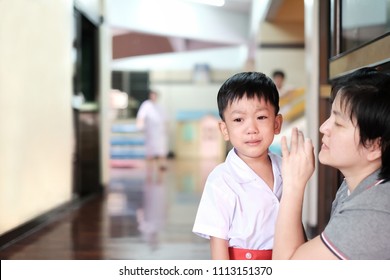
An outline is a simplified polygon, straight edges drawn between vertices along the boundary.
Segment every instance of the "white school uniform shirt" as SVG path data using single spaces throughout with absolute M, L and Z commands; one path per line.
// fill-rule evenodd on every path
M 145 152 L 147 156 L 166 156 L 168 152 L 167 117 L 164 110 L 160 105 L 149 100 L 145 100 L 141 105 L 138 111 L 137 115 L 137 119 L 142 119 L 144 120 L 145 144 Z
M 224 163 L 217 166 L 208 176 L 199 205 L 193 228 L 193 232 L 200 236 L 208 239 L 212 236 L 227 240 L 229 241 L 229 247 L 234 247 L 246 249 L 253 249 L 262 250 L 273 249 L 275 225 L 279 208 L 279 204 L 282 193 L 281 157 L 270 152 L 268 154 L 271 160 L 274 177 L 274 185 L 272 191 L 265 183 L 243 160 L 239 158 L 233 148 L 229 153 Z

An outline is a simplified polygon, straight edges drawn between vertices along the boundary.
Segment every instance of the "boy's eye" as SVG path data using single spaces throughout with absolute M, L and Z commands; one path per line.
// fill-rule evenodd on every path
M 259 116 L 258 119 L 261 120 L 267 119 L 267 117 L 265 116 Z
M 235 122 L 241 122 L 242 120 L 242 118 L 236 118 L 232 120 Z

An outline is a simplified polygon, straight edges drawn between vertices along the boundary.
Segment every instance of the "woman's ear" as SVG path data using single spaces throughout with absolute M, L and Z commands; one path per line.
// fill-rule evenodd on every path
M 227 127 L 225 122 L 224 121 L 220 121 L 219 123 L 219 127 L 225 141 L 229 141 L 229 136 Z
M 381 142 L 381 138 L 377 138 L 368 142 L 367 149 L 368 151 L 367 158 L 369 161 L 373 161 L 381 158 L 382 157 Z

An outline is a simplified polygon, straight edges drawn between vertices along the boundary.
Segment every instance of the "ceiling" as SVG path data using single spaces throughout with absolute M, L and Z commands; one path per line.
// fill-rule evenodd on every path
M 201 54 L 204 60 L 218 68 L 222 64 L 226 67 L 236 68 L 247 60 L 257 36 L 257 29 L 261 20 L 280 21 L 287 17 L 294 21 L 294 16 L 302 19 L 304 15 L 297 15 L 291 12 L 291 6 L 304 0 L 225 0 L 224 7 L 217 7 L 196 3 L 189 0 L 107 0 L 108 21 L 113 38 L 112 53 L 113 62 L 112 66 L 113 70 L 137 69 L 142 68 L 149 69 L 158 67 L 160 59 L 163 67 L 168 68 L 175 64 L 175 58 L 180 59 L 181 63 L 187 63 L 190 69 L 195 62 L 190 59 L 199 59 L 195 54 Z M 215 54 L 226 52 L 229 57 L 233 56 L 241 59 L 230 59 L 234 65 L 228 66 L 225 58 Z M 188 55 L 189 61 L 185 60 Z

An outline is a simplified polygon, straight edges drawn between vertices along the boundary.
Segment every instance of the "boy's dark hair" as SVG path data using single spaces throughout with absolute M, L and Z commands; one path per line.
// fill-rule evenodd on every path
M 219 112 L 219 115 L 223 121 L 224 119 L 223 113 L 229 104 L 236 100 L 241 100 L 245 95 L 248 99 L 252 99 L 256 97 L 260 100 L 262 98 L 267 102 L 274 106 L 275 110 L 275 115 L 277 115 L 279 111 L 279 96 L 278 91 L 273 81 L 269 77 L 262 73 L 258 72 L 242 72 L 234 75 L 225 81 L 219 90 L 217 97 L 217 100 Z
M 340 94 L 341 107 L 349 113 L 351 121 L 355 121 L 360 130 L 360 142 L 363 146 L 367 146 L 371 142 L 376 139 L 380 139 L 382 158 L 382 165 L 379 177 L 386 181 L 390 180 L 390 74 L 378 71 L 374 68 L 367 67 L 355 71 L 333 81 L 331 94 L 333 99 Z

